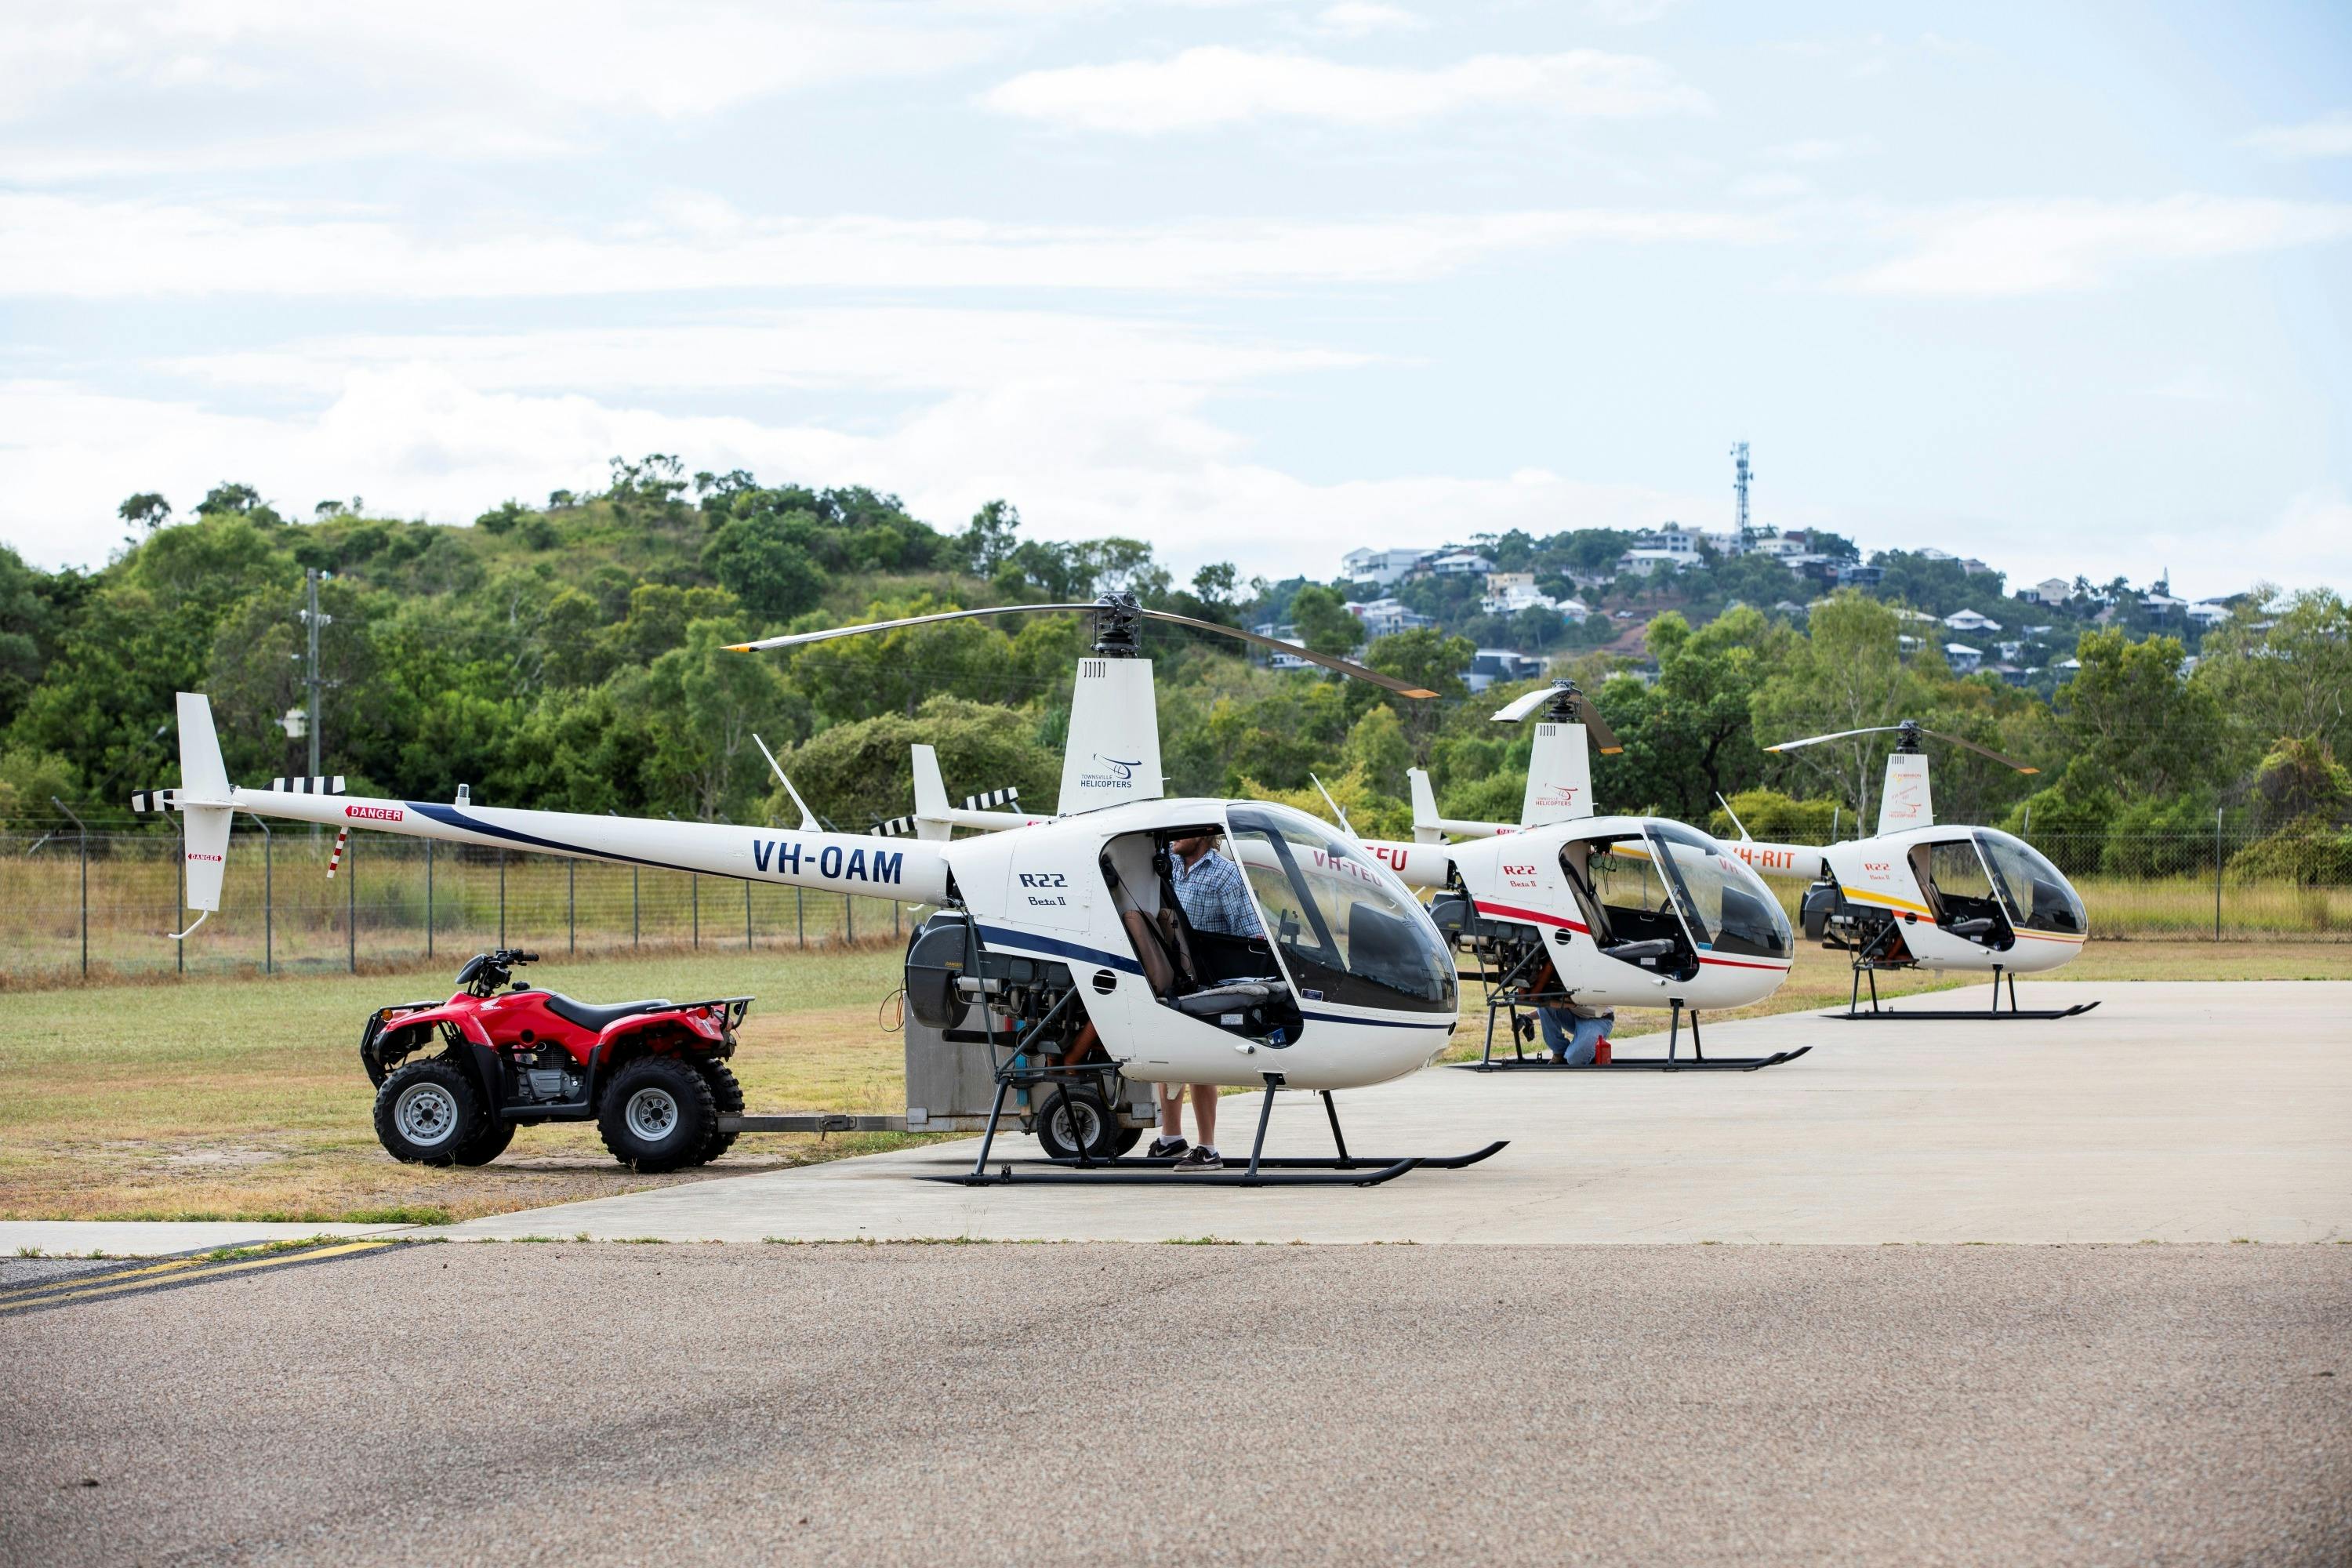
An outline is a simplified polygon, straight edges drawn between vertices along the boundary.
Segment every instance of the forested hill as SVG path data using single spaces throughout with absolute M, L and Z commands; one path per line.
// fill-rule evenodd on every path
M 1127 586 L 1150 604 L 1230 625 L 1291 617 L 1321 647 L 1339 594 L 1241 578 L 1248 563 L 1211 565 L 1180 586 L 1141 542 L 1024 540 L 1013 507 L 994 501 L 954 531 L 924 523 L 888 494 L 761 484 L 746 473 L 693 475 L 661 457 L 615 466 L 603 492 L 496 507 L 465 528 L 372 517 L 362 502 L 323 503 L 307 522 L 283 518 L 245 485 L 221 485 L 182 521 L 152 493 L 124 502 L 125 545 L 102 571 L 42 574 L 0 549 L 0 821 L 22 826 L 53 817 L 51 800 L 115 813 L 131 790 L 176 780 L 171 693 L 210 692 L 233 777 L 302 772 L 308 750 L 281 723 L 303 701 L 305 569 L 320 570 L 323 767 L 373 793 L 551 808 L 759 822 L 779 809 L 753 732 L 775 748 L 814 807 L 846 828 L 909 809 L 906 745 L 937 742 L 953 790 L 1017 785 L 1029 802 L 1051 803 L 1080 617 L 1053 615 L 964 623 L 751 656 L 724 649 L 751 637 L 940 608 L 1077 600 Z M 2352 739 L 2339 694 L 2352 684 L 2352 619 L 2335 595 L 2304 595 L 2281 614 L 2251 606 L 2209 635 L 2193 674 L 2174 639 L 2096 629 L 2080 638 L 2081 672 L 2050 703 L 1986 676 L 1955 678 L 1930 647 L 1906 657 L 1895 606 L 1845 592 L 1813 605 L 1801 626 L 1734 607 L 1696 628 L 1670 612 L 1647 628 L 1653 681 L 1612 673 L 1602 653 L 1563 667 L 1593 691 L 1628 751 L 1597 767 L 1601 805 L 1707 819 L 1717 795 L 1748 793 L 1757 832 L 1793 831 L 1876 796 L 1879 741 L 1768 758 L 1759 742 L 1913 717 L 2037 763 L 2031 779 L 1959 752 L 1937 758 L 1938 815 L 1999 820 L 2033 800 L 2034 822 L 2091 834 L 2209 826 L 2216 805 L 2296 822 L 2341 817 L 2351 794 L 2333 759 Z M 1404 770 L 1431 766 L 1449 814 L 1517 818 L 1527 741 L 1463 690 L 1471 644 L 1427 628 L 1373 642 L 1365 659 L 1444 692 L 1437 703 L 1401 700 L 1369 685 L 1257 667 L 1224 639 L 1150 627 L 1171 791 L 1276 794 L 1318 806 L 1308 773 L 1319 773 L 1363 831 L 1404 832 Z

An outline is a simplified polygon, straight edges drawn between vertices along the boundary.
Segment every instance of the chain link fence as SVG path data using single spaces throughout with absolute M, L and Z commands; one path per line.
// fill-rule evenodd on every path
M 14 988 L 150 974 L 345 971 L 425 964 L 501 945 L 574 957 L 655 950 L 784 952 L 903 934 L 908 920 L 902 904 L 724 879 L 354 833 L 335 878 L 326 875 L 334 836 L 298 825 L 266 830 L 240 825 L 232 837 L 222 909 L 184 942 L 167 937 L 193 918 L 181 908 L 179 841 L 174 834 L 100 830 L 0 833 L 0 987 Z M 2030 840 L 2070 876 L 2088 907 L 2094 938 L 2352 941 L 2352 837 L 2338 831 L 2266 836 L 2226 825 L 2206 834 L 2030 834 Z M 1793 914 L 1802 884 L 1772 880 Z
M 14 988 L 152 974 L 345 972 L 427 964 L 499 946 L 529 948 L 551 958 L 659 950 L 777 952 L 903 936 L 908 918 L 900 903 L 699 875 L 353 833 L 337 873 L 327 875 L 335 837 L 301 826 L 248 828 L 242 825 L 232 835 L 221 908 L 183 942 L 165 934 L 185 928 L 178 836 L 152 832 L 0 833 L 0 987 Z

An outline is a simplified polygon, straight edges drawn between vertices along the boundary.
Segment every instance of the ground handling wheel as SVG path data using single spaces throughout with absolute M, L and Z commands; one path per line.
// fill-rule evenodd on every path
M 1062 1087 L 1047 1090 L 1033 1113 L 1034 1131 L 1047 1156 L 1055 1160 L 1106 1160 L 1116 1157 L 1121 1131 L 1102 1097 L 1091 1088 Z
M 616 1160 L 644 1173 L 666 1173 L 704 1162 L 705 1151 L 717 1133 L 717 1106 L 709 1079 L 693 1066 L 669 1056 L 641 1057 L 620 1069 L 605 1090 L 598 1120 L 603 1141 Z
M 484 1135 L 488 1120 L 472 1078 L 460 1065 L 442 1057 L 406 1065 L 387 1078 L 376 1095 L 373 1120 L 380 1141 L 388 1152 L 401 1162 L 446 1166 L 460 1163 L 479 1163 L 464 1158 Z
M 698 1058 L 697 1064 L 709 1083 L 719 1116 L 740 1115 L 746 1102 L 741 1087 L 727 1062 L 714 1058 Z M 728 1151 L 735 1142 L 739 1134 L 732 1131 L 720 1131 L 714 1119 L 711 1133 L 701 1157 L 704 1162 L 715 1159 Z

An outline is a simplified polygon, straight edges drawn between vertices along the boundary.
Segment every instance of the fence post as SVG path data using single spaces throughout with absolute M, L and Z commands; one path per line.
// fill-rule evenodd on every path
M 578 860 L 567 858 L 567 921 L 569 954 L 576 955 L 576 873 Z
M 345 859 L 341 873 L 346 880 L 347 893 L 347 968 L 349 973 L 356 974 L 356 900 L 355 890 L 356 876 L 355 853 L 350 852 L 348 845 L 356 840 L 347 840 Z
M 265 974 L 274 973 L 274 868 L 273 862 L 274 835 L 264 819 L 257 814 L 247 813 L 265 834 Z
M 76 824 L 79 844 L 79 883 L 80 972 L 85 980 L 89 972 L 88 868 L 87 828 L 79 817 L 58 798 L 52 795 L 52 804 Z M 184 855 L 181 863 L 184 868 Z
M 854 897 L 845 893 L 845 944 L 854 944 L 855 938 L 854 922 Z
M 794 894 L 797 944 L 800 949 L 806 949 L 805 932 L 804 906 L 802 888 L 794 887 Z
M 747 879 L 744 884 L 746 952 L 753 952 L 752 884 Z
M 426 865 L 425 955 L 429 962 L 434 955 L 434 939 L 435 846 L 433 838 L 426 838 Z
M 1833 817 L 1832 833 L 1830 837 L 1832 844 L 1838 842 L 1838 836 L 1839 826 L 1842 821 L 1842 805 L 1833 808 Z
M 173 922 L 176 925 L 184 925 L 185 904 L 185 821 L 184 813 L 179 820 L 179 849 L 178 884 L 180 910 Z M 184 975 L 185 941 L 174 942 L 175 956 L 175 973 Z
M 639 889 L 640 868 L 632 866 L 632 942 L 633 949 L 639 945 L 640 936 L 640 910 Z
M 698 873 L 690 872 L 691 941 L 694 948 L 698 950 L 699 941 L 698 900 Z
M 2214 882 L 2215 903 L 2214 910 L 2214 939 L 2218 944 L 2221 940 L 2222 917 L 2222 807 L 2217 806 L 2216 813 L 2214 844 L 2215 859 Z
M 507 902 L 506 883 L 507 852 L 501 847 L 499 858 L 499 945 L 502 950 L 507 944 Z

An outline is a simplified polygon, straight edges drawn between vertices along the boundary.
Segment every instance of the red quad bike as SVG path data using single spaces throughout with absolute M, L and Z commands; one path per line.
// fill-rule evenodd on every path
M 503 949 L 473 956 L 456 976 L 460 991 L 445 1003 L 426 1001 L 382 1007 L 369 1016 L 359 1051 L 376 1092 L 373 1124 L 385 1149 L 400 1161 L 446 1166 L 488 1164 L 508 1147 L 517 1126 L 594 1119 L 612 1155 L 640 1172 L 661 1173 L 706 1163 L 730 1148 L 737 1134 L 720 1130 L 720 1118 L 742 1111 L 742 1089 L 727 1064 L 751 996 L 678 1004 L 663 999 L 600 1006 L 509 980 L 513 965 L 537 962 L 534 952 Z

